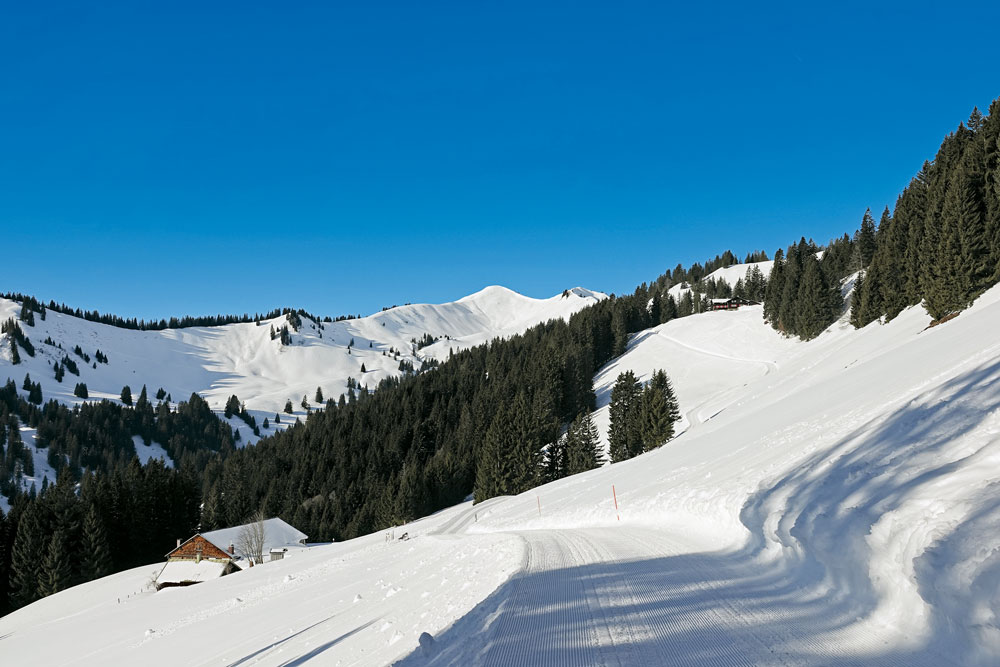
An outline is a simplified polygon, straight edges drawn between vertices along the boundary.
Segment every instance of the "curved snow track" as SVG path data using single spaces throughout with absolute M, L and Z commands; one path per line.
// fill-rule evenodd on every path
M 756 365 L 761 365 L 764 370 L 762 377 L 778 371 L 778 365 L 772 361 L 741 357 L 715 352 L 691 345 L 659 330 L 658 336 L 671 344 L 690 352 L 727 361 Z M 728 405 L 727 394 L 742 391 L 742 385 L 733 388 L 729 391 L 711 398 L 686 411 L 684 417 L 689 427 L 709 420 L 723 410 Z M 711 404 L 715 405 L 711 413 L 707 418 L 702 416 L 705 407 Z
M 957 665 L 941 654 L 913 653 L 878 655 L 885 643 L 899 639 L 881 633 L 852 631 L 852 654 L 842 653 L 844 627 L 854 620 L 827 614 L 826 601 L 785 571 L 749 563 L 748 553 L 693 554 L 680 537 L 648 528 L 620 527 L 515 532 L 527 545 L 523 570 L 434 641 L 430 649 L 419 649 L 396 665 L 470 666 L 547 665 L 707 665 L 730 666 L 778 665 Z

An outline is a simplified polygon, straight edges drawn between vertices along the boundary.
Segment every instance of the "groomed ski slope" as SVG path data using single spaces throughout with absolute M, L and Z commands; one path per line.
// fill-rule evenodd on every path
M 618 372 L 631 367 L 645 380 L 654 368 L 665 368 L 674 381 L 688 423 L 683 434 L 653 453 L 544 486 L 517 497 L 459 506 L 386 534 L 313 549 L 308 553 L 195 587 L 155 594 L 141 588 L 154 565 L 71 589 L 0 619 L 0 653 L 14 664 L 174 664 L 180 660 L 216 665 L 381 664 L 426 665 L 993 665 L 1000 661 L 1000 374 L 1000 288 L 945 325 L 926 330 L 927 316 L 919 307 L 858 332 L 840 322 L 809 344 L 784 339 L 762 324 L 759 307 L 687 317 L 635 335 L 626 353 L 597 374 L 598 400 L 604 402 Z

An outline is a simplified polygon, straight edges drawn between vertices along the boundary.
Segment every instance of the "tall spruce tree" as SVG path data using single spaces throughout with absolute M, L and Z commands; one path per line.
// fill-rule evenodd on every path
M 603 461 L 600 449 L 598 430 L 592 419 L 589 411 L 585 411 L 576 418 L 570 427 L 566 442 L 567 474 L 575 474 L 599 467 Z
M 514 480 L 516 476 L 514 461 L 514 432 L 511 426 L 511 409 L 505 402 L 497 411 L 485 435 L 477 463 L 474 497 L 476 503 L 496 496 L 511 494 L 515 487 Z
M 67 544 L 67 537 L 62 529 L 56 529 L 49 542 L 39 574 L 38 589 L 38 594 L 43 597 L 62 591 L 71 585 L 72 573 L 70 555 Z
M 568 444 L 572 436 L 572 432 L 573 426 L 571 425 L 564 436 L 549 444 L 545 452 L 543 468 L 543 475 L 546 481 L 553 481 L 565 477 L 568 473 L 568 460 L 567 456 Z
M 542 453 L 542 444 L 539 439 L 541 428 L 535 419 L 525 392 L 520 390 L 515 398 L 512 407 L 511 421 L 508 427 L 514 427 L 510 436 L 512 444 L 509 450 L 511 476 L 509 484 L 505 490 L 506 493 L 517 494 L 532 488 L 537 480 Z
M 969 288 L 968 276 L 962 272 L 962 238 L 959 219 L 964 198 L 964 184 L 960 179 L 953 176 L 948 182 L 936 232 L 937 248 L 930 252 L 929 277 L 925 287 L 925 307 L 933 319 L 938 320 L 951 313 L 961 310 L 967 303 Z M 925 239 L 932 236 L 929 227 Z
M 875 253 L 876 243 L 876 230 L 873 218 L 870 209 L 866 209 L 860 227 L 855 236 L 856 265 L 852 268 L 856 271 L 864 269 L 869 266 Z
M 644 451 L 652 450 L 662 445 L 674 435 L 674 423 L 679 417 L 676 401 L 666 373 L 662 370 L 656 370 L 643 391 L 640 404 L 641 437 Z
M 833 297 L 820 268 L 819 262 L 812 253 L 806 253 L 803 259 L 803 266 L 802 277 L 795 310 L 795 331 L 804 340 L 809 340 L 819 335 L 835 318 Z
M 956 216 L 961 246 L 961 260 L 959 271 L 962 276 L 966 303 L 970 303 L 989 286 L 995 269 L 992 260 L 987 221 L 987 209 L 985 199 L 984 166 L 985 160 L 984 147 L 981 139 L 977 138 L 967 144 L 955 177 Z
M 36 503 L 31 503 L 23 511 L 19 519 L 11 556 L 10 579 L 10 601 L 15 608 L 29 604 L 40 597 L 38 587 L 41 566 L 47 544 L 45 540 L 47 525 L 43 525 L 40 515 L 42 510 Z
M 633 371 L 625 371 L 619 375 L 612 389 L 609 410 L 610 421 L 609 432 L 609 451 L 612 462 L 617 462 L 631 458 L 642 451 L 642 442 L 639 418 L 641 387 Z
M 907 243 L 909 218 L 905 215 L 894 215 L 889 218 L 887 231 L 877 237 L 876 261 L 880 264 L 882 273 L 882 286 L 881 293 L 882 309 L 888 321 L 896 317 L 908 304 L 905 259 Z M 899 212 L 902 196 L 897 199 L 896 211 Z
M 81 573 L 85 580 L 93 580 L 104 576 L 110 573 L 112 562 L 106 534 L 103 523 L 98 513 L 96 506 L 92 503 L 89 508 L 83 526 L 83 535 L 80 566 Z
M 995 269 L 990 280 L 991 284 L 1000 281 L 1000 98 L 996 98 L 990 106 L 989 114 L 984 121 L 980 136 L 983 147 L 983 170 L 984 196 L 986 207 L 986 235 L 990 245 L 991 261 Z
M 784 288 L 784 253 L 782 249 L 777 249 L 764 292 L 764 300 L 763 311 L 764 319 L 776 327 L 778 319 L 778 313 Z

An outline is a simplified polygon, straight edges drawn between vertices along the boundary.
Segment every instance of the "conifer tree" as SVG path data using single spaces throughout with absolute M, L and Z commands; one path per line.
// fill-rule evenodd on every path
M 960 250 L 957 225 L 957 212 L 959 197 L 952 182 L 969 134 L 962 124 L 958 129 L 945 138 L 928 172 L 928 190 L 919 260 L 921 271 L 921 289 L 925 299 L 931 299 L 936 313 L 943 307 L 946 314 L 954 309 L 951 303 L 960 300 L 956 295 L 962 290 L 955 284 L 951 284 L 952 275 L 948 274 L 958 266 Z M 946 238 L 953 233 L 953 239 Z
M 856 328 L 862 328 L 866 323 L 864 322 L 862 306 L 863 293 L 865 290 L 865 271 L 860 271 L 856 276 L 851 296 L 850 323 Z
M 92 580 L 105 576 L 111 572 L 111 557 L 104 525 L 94 504 L 90 504 L 83 526 L 82 550 L 81 557 L 81 573 L 86 580 Z
M 941 210 L 941 216 L 936 231 L 937 248 L 927 256 L 930 260 L 928 280 L 925 287 L 925 307 L 933 319 L 938 320 L 965 307 L 970 289 L 969 276 L 962 272 L 962 234 L 959 226 L 964 192 L 964 185 L 959 178 L 952 178 L 948 184 Z M 928 227 L 925 239 L 933 236 Z
M 126 384 L 121 391 L 120 399 L 122 403 L 128 406 L 132 406 L 133 402 L 130 387 Z
M 991 105 L 988 116 L 985 120 L 980 134 L 983 146 L 983 169 L 984 197 L 986 208 L 986 236 L 990 245 L 991 261 L 995 268 L 990 280 L 991 283 L 1000 282 L 1000 98 L 996 98 Z
M 34 326 L 35 323 L 33 310 L 29 306 L 26 301 L 22 306 L 20 313 L 20 320 L 25 322 L 29 326 Z
M 45 550 L 44 531 L 46 527 L 41 525 L 38 516 L 40 510 L 33 502 L 24 509 L 19 520 L 11 554 L 10 597 L 11 603 L 16 607 L 24 606 L 39 598 L 38 586 L 42 560 Z
M 674 422 L 679 418 L 679 414 L 672 388 L 664 370 L 657 370 L 643 391 L 640 402 L 640 422 L 642 446 L 642 451 L 649 451 L 660 446 L 674 436 Z
M 855 236 L 856 264 L 852 268 L 856 271 L 867 268 L 870 264 L 874 255 L 876 244 L 876 230 L 873 218 L 870 209 L 866 209 L 864 216 L 859 229 Z
M 991 251 L 987 228 L 984 180 L 982 171 L 985 160 L 982 142 L 974 140 L 967 145 L 955 178 L 956 215 L 961 247 L 961 262 L 958 270 L 963 277 L 966 304 L 970 303 L 990 285 L 995 268 L 992 262 Z
M 317 387 L 316 393 L 314 399 L 317 404 L 322 404 L 324 401 L 323 393 L 321 387 Z
M 881 291 L 882 310 L 888 322 L 897 316 L 909 303 L 907 293 L 905 260 L 908 236 L 909 212 L 901 211 L 902 195 L 897 199 L 896 214 L 888 218 L 888 227 L 883 232 L 881 223 L 877 238 L 876 261 L 881 267 L 882 286 Z M 883 215 L 884 221 L 888 213 L 888 207 Z
M 617 462 L 631 458 L 642 451 L 642 442 L 639 430 L 639 413 L 641 390 L 637 379 L 632 371 L 625 371 L 619 375 L 612 389 L 609 410 L 610 419 L 609 434 L 609 451 L 612 462 Z
M 678 317 L 678 308 L 677 303 L 672 294 L 667 294 L 662 303 L 662 307 L 660 313 L 660 323 L 665 323 Z
M 39 574 L 38 591 L 39 597 L 44 597 L 68 588 L 71 584 L 72 571 L 64 531 L 60 528 L 55 530 L 48 544 Z
M 628 337 L 626 324 L 623 309 L 619 307 L 614 309 L 611 324 L 613 340 L 613 356 L 621 356 L 626 350 Z
M 513 480 L 515 476 L 513 461 L 513 454 L 515 446 L 511 421 L 510 409 L 504 402 L 497 411 L 484 437 L 477 462 L 474 498 L 475 503 L 497 496 L 511 493 L 514 487 Z
M 40 383 L 32 383 L 30 389 L 28 397 L 28 401 L 36 405 L 41 405 L 43 401 L 43 397 Z
M 798 302 L 803 264 L 803 254 L 809 254 L 803 237 L 799 243 L 789 247 L 786 257 L 783 286 L 777 313 L 776 329 L 791 336 L 796 333 L 796 311 L 798 307 Z
M 0 510 L 0 616 L 10 612 L 8 592 L 8 587 L 10 564 L 10 553 L 13 542 L 13 519 Z M 3 427 L 0 425 L 0 449 L 2 449 L 3 433 Z M 4 465 L 0 454 L 0 466 Z
M 293 412 L 293 408 L 292 403 L 290 399 L 287 399 L 286 402 L 284 409 L 284 412 L 288 414 L 292 414 Z
M 685 317 L 694 313 L 694 300 L 692 295 L 692 291 L 688 290 L 683 292 L 683 294 L 679 303 L 678 302 L 677 311 L 678 317 Z
M 538 475 L 541 458 L 541 443 L 538 437 L 540 426 L 535 420 L 524 391 L 520 391 L 515 398 L 512 408 L 511 420 L 513 442 L 509 452 L 511 460 L 511 477 L 506 492 L 514 494 L 523 492 L 534 486 Z
M 545 481 L 553 481 L 565 477 L 568 473 L 568 462 L 567 453 L 572 429 L 572 425 L 564 436 L 549 444 L 545 452 L 543 467 L 543 474 Z
M 570 427 L 566 441 L 566 466 L 567 474 L 575 474 L 599 467 L 603 461 L 600 447 L 598 430 L 592 419 L 589 410 L 579 414 Z
M 804 340 L 809 340 L 819 335 L 833 320 L 835 316 L 833 297 L 814 254 L 808 252 L 803 258 L 802 280 L 800 286 L 795 311 L 795 331 Z
M 778 315 L 781 299 L 784 289 L 784 250 L 778 249 L 775 254 L 775 258 L 764 291 L 763 315 L 765 320 L 777 329 Z

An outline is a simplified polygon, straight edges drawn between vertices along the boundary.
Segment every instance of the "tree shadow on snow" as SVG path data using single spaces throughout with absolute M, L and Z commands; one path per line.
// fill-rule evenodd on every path
M 905 638 L 896 630 L 861 632 L 857 623 L 874 613 L 881 599 L 870 577 L 873 526 L 902 507 L 905 525 L 908 500 L 934 498 L 939 485 L 954 480 L 955 471 L 976 469 L 984 453 L 998 444 L 997 435 L 984 430 L 963 441 L 1000 407 L 1000 361 L 993 361 L 939 385 L 889 415 L 870 421 L 749 497 L 739 517 L 752 535 L 742 549 L 729 552 L 699 553 L 600 563 L 536 573 L 525 572 L 515 576 L 439 636 L 430 651 L 419 648 L 397 665 L 593 665 L 597 664 L 742 665 L 916 665 L 989 664 L 998 645 L 981 618 L 1000 591 L 1000 485 L 972 484 L 961 500 L 968 511 L 954 513 L 927 549 L 912 560 L 914 585 L 929 607 L 930 616 L 920 637 Z M 515 601 L 543 588 L 542 603 L 526 608 Z

